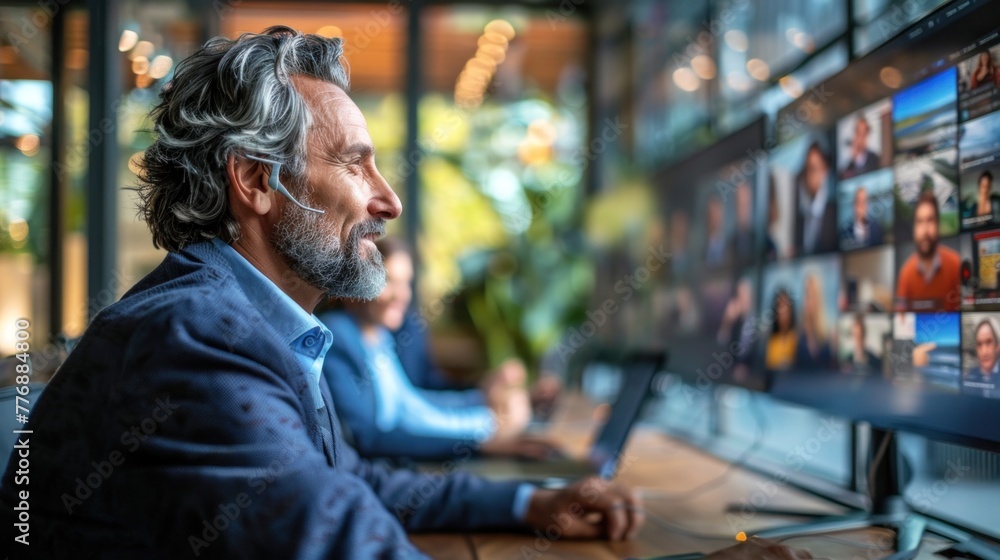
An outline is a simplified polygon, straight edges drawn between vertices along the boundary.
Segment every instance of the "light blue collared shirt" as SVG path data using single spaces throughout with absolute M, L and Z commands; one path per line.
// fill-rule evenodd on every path
M 443 407 L 431 403 L 412 385 L 403 368 L 395 351 L 392 335 L 386 329 L 380 329 L 376 341 L 364 341 L 364 351 L 376 399 L 375 424 L 380 431 L 387 432 L 400 429 L 417 436 L 463 439 L 482 441 L 490 438 L 496 432 L 496 422 L 490 409 L 485 406 Z
M 377 403 L 376 424 L 381 431 L 389 431 L 401 425 L 413 434 L 437 437 L 452 437 L 456 438 L 480 436 L 485 439 L 495 431 L 495 421 L 487 407 L 471 407 L 466 411 L 452 409 L 446 412 L 426 402 L 413 387 L 398 360 L 391 335 L 386 331 L 381 331 L 378 343 L 366 344 L 365 353 L 370 372 L 373 377 Z M 524 483 L 517 488 L 512 507 L 513 517 L 524 521 L 535 488 L 532 484 Z
M 292 349 L 300 366 L 311 382 L 308 387 L 318 409 L 324 405 L 320 387 L 324 359 L 333 342 L 332 334 L 327 327 L 312 314 L 307 312 L 231 246 L 215 237 L 213 242 L 230 265 L 241 288 L 252 303 L 281 335 L 284 343 Z

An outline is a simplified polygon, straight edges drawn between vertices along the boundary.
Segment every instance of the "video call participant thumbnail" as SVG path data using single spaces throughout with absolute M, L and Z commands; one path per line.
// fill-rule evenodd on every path
M 768 370 L 784 370 L 793 368 L 803 372 L 828 370 L 833 366 L 833 355 L 824 301 L 824 289 L 819 275 L 813 271 L 802 273 L 802 306 L 800 314 L 796 317 L 796 306 L 792 295 L 785 287 L 776 287 L 772 301 L 772 312 L 773 320 L 771 332 L 766 342 L 765 355 L 765 364 Z
M 841 178 L 845 179 L 854 177 L 874 171 L 880 167 L 879 156 L 868 148 L 868 138 L 871 131 L 871 126 L 868 121 L 863 115 L 859 115 L 855 122 L 855 129 L 850 148 L 850 157 L 847 165 L 841 172 Z
M 854 194 L 853 209 L 854 218 L 841 233 L 841 237 L 847 245 L 853 248 L 859 248 L 882 244 L 884 238 L 881 224 L 869 215 L 868 192 L 864 186 L 859 186 Z
M 829 159 L 817 141 L 808 147 L 796 189 L 796 218 L 794 235 L 797 255 L 803 255 L 836 250 L 838 246 L 838 235 L 836 221 L 836 207 L 832 195 L 831 167 Z
M 867 328 L 865 322 L 865 314 L 856 312 L 851 319 L 850 334 L 850 349 L 846 357 L 842 362 L 842 369 L 846 371 L 854 371 L 860 373 L 876 373 L 882 371 L 882 360 L 866 346 Z
M 983 85 L 992 84 L 996 87 L 1000 87 L 1000 72 L 995 64 L 989 51 L 983 51 L 977 56 L 975 67 L 969 77 L 969 85 L 970 89 L 976 89 Z
M 884 359 L 890 363 L 895 378 L 916 383 L 937 392 L 959 393 L 962 372 L 961 341 L 962 337 L 961 318 L 959 313 L 936 312 L 932 313 L 896 313 L 893 317 L 892 335 L 893 339 L 892 349 Z
M 992 398 L 1000 398 L 1000 390 L 997 385 L 1000 378 L 1000 326 L 993 317 L 984 317 L 977 322 L 973 332 L 976 360 L 973 366 L 965 371 L 963 378 L 963 393 L 977 395 Z
M 984 224 L 988 222 L 995 222 L 994 215 L 1000 212 L 1000 199 L 997 195 L 993 194 L 994 177 L 991 171 L 987 170 L 981 173 L 977 180 L 976 201 L 969 206 L 963 216 L 963 225 L 967 226 L 972 226 Z M 997 206 L 996 210 L 993 206 Z
M 738 265 L 749 265 L 755 260 L 754 247 L 753 215 L 753 189 L 748 181 L 741 181 L 736 188 L 735 198 L 736 226 L 730 237 L 729 246 L 733 256 L 734 263 Z
M 960 268 L 960 258 L 957 252 L 940 244 L 939 233 L 939 207 L 937 198 L 932 191 L 924 191 L 918 198 L 914 212 L 914 231 L 915 251 L 904 263 L 898 274 L 896 296 L 896 310 L 958 310 L 961 298 L 959 292 Z

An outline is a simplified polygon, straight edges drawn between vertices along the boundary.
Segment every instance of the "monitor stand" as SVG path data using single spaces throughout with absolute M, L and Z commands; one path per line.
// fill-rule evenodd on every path
M 893 546 L 895 553 L 885 557 L 881 560 L 909 560 L 916 557 L 925 533 L 932 533 L 956 542 L 951 549 L 955 557 L 985 560 L 1000 560 L 1000 549 L 956 528 L 913 512 L 906 504 L 900 493 L 903 486 L 899 478 L 898 451 L 894 432 L 872 428 L 872 449 L 878 449 L 885 445 L 883 457 L 878 464 L 872 478 L 872 511 L 838 516 L 827 516 L 802 524 L 760 531 L 755 535 L 763 538 L 780 540 L 798 536 L 879 527 L 895 530 Z M 774 510 L 777 514 L 814 517 L 813 513 Z

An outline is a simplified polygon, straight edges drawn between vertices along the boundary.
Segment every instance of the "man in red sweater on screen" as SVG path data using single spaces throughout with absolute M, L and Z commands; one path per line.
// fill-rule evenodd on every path
M 914 214 L 914 230 L 915 252 L 906 261 L 900 269 L 897 283 L 896 302 L 897 310 L 926 311 L 957 311 L 959 307 L 960 258 L 957 252 L 948 247 L 939 244 L 939 210 L 938 201 L 933 191 L 923 191 L 917 199 Z

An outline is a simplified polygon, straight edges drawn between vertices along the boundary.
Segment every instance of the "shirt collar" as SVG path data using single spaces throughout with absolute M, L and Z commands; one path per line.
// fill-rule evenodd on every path
M 859 240 L 863 240 L 867 233 L 867 221 L 854 221 L 854 229 L 855 237 Z
M 926 282 L 930 283 L 933 279 L 941 265 L 940 253 L 935 252 L 935 256 L 929 269 L 925 269 L 922 260 L 918 259 L 916 263 L 918 271 L 920 272 Z
M 307 372 L 313 382 L 309 386 L 318 407 L 324 403 L 319 389 L 319 377 L 322 373 L 322 362 L 333 341 L 332 334 L 326 326 L 313 315 L 304 309 L 232 247 L 218 238 L 212 240 L 230 265 L 239 285 L 250 301 L 268 321 L 281 337 L 281 341 L 297 354 L 319 363 L 319 368 L 310 362 Z
M 825 179 L 814 197 L 810 200 L 804 182 L 800 187 L 802 196 L 800 198 L 800 207 L 803 212 L 815 218 L 821 218 L 825 211 L 828 200 L 827 192 L 828 180 Z

